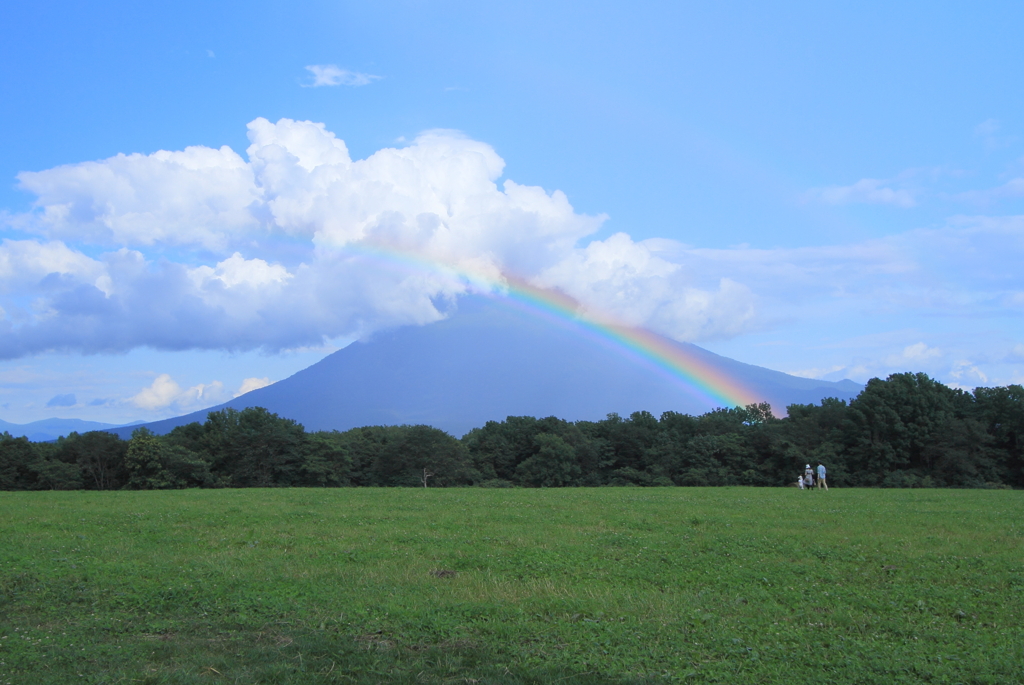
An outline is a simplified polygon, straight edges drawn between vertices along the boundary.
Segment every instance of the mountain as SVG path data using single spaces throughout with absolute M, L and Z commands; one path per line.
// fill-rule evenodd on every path
M 15 424 L 0 420 L 0 432 L 7 432 L 16 437 L 25 437 L 34 442 L 50 441 L 74 432 L 80 433 L 118 428 L 118 425 L 77 419 L 64 419 L 55 418 L 41 420 L 25 424 Z
M 192 421 L 203 421 L 208 412 L 230 407 L 238 409 L 257 405 L 303 424 L 307 430 L 342 430 L 365 425 L 429 424 L 458 436 L 491 420 L 502 420 L 510 415 L 555 416 L 569 420 L 600 420 L 613 411 L 624 416 L 642 409 L 658 415 L 667 410 L 699 415 L 716 406 L 662 369 L 623 352 L 617 344 L 588 333 L 573 321 L 553 320 L 485 297 L 460 299 L 457 311 L 448 319 L 425 326 L 411 326 L 382 333 L 365 342 L 356 342 L 280 382 L 248 393 L 216 407 L 145 425 L 160 435 Z M 670 342 L 699 358 L 701 362 L 734 378 L 779 410 L 793 403 L 814 403 L 826 397 L 853 399 L 863 387 L 851 381 L 830 382 L 797 377 L 729 359 L 690 344 Z M 135 426 L 111 431 L 128 438 Z

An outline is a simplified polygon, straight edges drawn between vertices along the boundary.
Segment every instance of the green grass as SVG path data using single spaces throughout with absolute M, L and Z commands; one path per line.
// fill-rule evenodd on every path
M 542 490 L 430 489 L 309 489 L 0 493 L 0 683 L 492 683 L 703 682 L 1024 683 L 1024 495 L 1016 491 L 840 490 L 807 493 L 789 489 L 717 488 L 607 488 Z

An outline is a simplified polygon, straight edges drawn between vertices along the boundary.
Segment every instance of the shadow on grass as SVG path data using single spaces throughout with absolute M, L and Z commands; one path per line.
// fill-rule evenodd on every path
M 8 663 L 10 682 L 38 685 L 62 685 L 71 682 L 99 685 L 130 682 L 151 685 L 189 685 L 225 683 L 292 685 L 362 684 L 391 683 L 507 685 L 570 685 L 663 683 L 663 678 L 632 678 L 612 677 L 593 672 L 568 670 L 510 662 L 508 655 L 497 654 L 468 641 L 426 646 L 400 646 L 377 636 L 355 638 L 328 631 L 286 632 L 265 631 L 252 633 L 232 632 L 209 638 L 169 633 L 125 636 L 100 648 L 94 643 L 87 659 L 75 659 L 74 649 L 52 650 L 46 654 L 23 654 L 20 663 Z

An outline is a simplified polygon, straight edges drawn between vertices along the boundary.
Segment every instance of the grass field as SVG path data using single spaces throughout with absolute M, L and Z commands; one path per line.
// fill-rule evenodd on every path
M 604 488 L 600 489 L 306 489 L 0 493 L 0 683 L 360 683 L 383 682 L 486 683 L 689 682 L 1024 683 L 1024 493 L 1015 491 L 841 490 L 825 492 L 743 488 Z

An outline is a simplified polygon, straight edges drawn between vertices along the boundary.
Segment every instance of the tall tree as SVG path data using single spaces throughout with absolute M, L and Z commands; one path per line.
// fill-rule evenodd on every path
M 440 487 L 469 484 L 480 480 L 480 473 L 473 468 L 470 456 L 464 445 L 444 431 L 424 425 L 402 427 L 401 432 L 381 450 L 372 468 L 375 484 L 386 486 L 423 486 L 424 470 L 432 474 L 428 484 Z
M 301 450 L 301 484 L 324 487 L 335 486 L 347 486 L 352 484 L 352 461 L 349 449 L 349 440 L 339 431 L 306 433 Z
M 38 458 L 36 450 L 26 437 L 14 438 L 6 431 L 0 435 L 0 490 L 22 490 L 35 489 L 38 482 L 37 473 L 32 470 L 32 466 L 37 462 Z
M 214 459 L 214 471 L 229 476 L 231 485 L 238 487 L 265 487 L 295 484 L 300 479 L 301 449 L 305 432 L 303 426 L 292 420 L 283 418 L 260 407 L 250 407 L 240 411 L 229 408 L 209 414 L 205 423 L 203 441 L 207 451 Z
M 1024 487 L 1024 388 L 1020 385 L 1010 385 L 1005 387 L 989 388 L 976 388 L 974 392 L 975 402 L 973 417 L 985 426 L 986 431 L 992 438 L 993 448 L 997 450 L 997 460 L 1003 482 L 1018 487 Z
M 518 465 L 516 471 L 517 482 L 534 487 L 559 487 L 577 484 L 582 474 L 577 458 L 575 449 L 559 436 L 551 433 L 540 433 L 533 437 L 537 448 L 536 453 Z
M 104 490 L 121 488 L 127 479 L 124 461 L 128 446 L 128 442 L 113 434 L 102 431 L 92 431 L 84 434 L 72 433 L 65 438 L 58 440 L 58 458 L 61 462 L 78 464 L 86 489 Z
M 212 485 L 215 482 L 207 462 L 201 455 L 190 451 L 180 445 L 163 440 L 143 426 L 133 431 L 125 457 L 125 467 L 128 475 L 126 487 L 132 489 L 171 489 Z
M 969 394 L 948 387 L 921 373 L 892 374 L 885 380 L 871 379 L 861 394 L 849 405 L 844 429 L 849 468 L 858 472 L 860 484 L 885 484 L 888 477 L 890 483 L 910 483 L 931 473 L 938 464 L 937 460 L 942 451 L 934 448 L 952 424 L 964 421 L 973 398 Z

